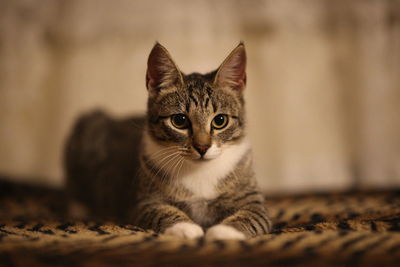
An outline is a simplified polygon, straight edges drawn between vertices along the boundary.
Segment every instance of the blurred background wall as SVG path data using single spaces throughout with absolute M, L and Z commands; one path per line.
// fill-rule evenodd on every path
M 147 94 L 144 83 L 147 56 L 156 39 L 167 47 L 183 72 L 206 72 L 216 68 L 241 39 L 245 42 L 248 54 L 248 86 L 246 90 L 250 136 L 254 146 L 256 170 L 262 187 L 269 192 L 345 189 L 356 187 L 388 187 L 400 185 L 400 0 L 355 0 L 351 1 L 309 0 L 219 0 L 130 1 L 84 0 L 0 0 L 0 174 L 13 178 L 58 185 L 63 183 L 61 158 L 64 139 L 76 117 L 82 112 L 97 107 L 105 108 L 116 116 L 144 113 Z

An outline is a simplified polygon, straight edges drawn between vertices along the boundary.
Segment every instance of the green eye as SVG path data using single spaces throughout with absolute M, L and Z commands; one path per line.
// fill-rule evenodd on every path
M 212 127 L 216 129 L 221 129 L 227 126 L 229 119 L 228 121 L 228 116 L 224 114 L 217 114 L 219 115 L 215 116 L 212 122 Z
M 188 127 L 189 123 L 189 121 L 185 114 L 175 114 L 171 116 L 171 122 L 173 126 L 179 129 L 184 129 Z

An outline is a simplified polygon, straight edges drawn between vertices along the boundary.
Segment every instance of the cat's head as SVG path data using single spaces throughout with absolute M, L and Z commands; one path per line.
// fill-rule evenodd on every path
M 186 75 L 182 73 L 172 59 L 168 51 L 157 42 L 151 52 L 148 59 L 148 67 L 146 77 L 146 85 L 149 93 L 148 104 L 148 134 L 152 141 L 158 145 L 160 153 L 163 149 L 165 154 L 176 155 L 195 162 L 202 162 L 214 159 L 221 155 L 224 149 L 241 142 L 244 136 L 244 106 L 243 93 L 246 83 L 246 56 L 244 44 L 240 43 L 228 56 L 217 70 L 204 75 L 196 73 Z

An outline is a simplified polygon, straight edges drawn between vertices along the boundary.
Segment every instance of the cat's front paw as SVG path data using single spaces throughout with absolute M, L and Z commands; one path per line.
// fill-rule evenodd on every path
M 230 239 L 241 240 L 246 239 L 245 235 L 241 232 L 234 228 L 230 226 L 221 224 L 218 224 L 208 229 L 208 230 L 205 237 L 209 240 L 219 240 Z
M 202 228 L 198 225 L 193 223 L 183 222 L 179 222 L 168 228 L 164 231 L 164 234 L 171 235 L 183 238 L 192 239 L 196 238 L 201 237 L 205 234 Z

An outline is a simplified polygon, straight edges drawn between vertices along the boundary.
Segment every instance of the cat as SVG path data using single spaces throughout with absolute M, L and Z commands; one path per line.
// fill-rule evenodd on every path
M 142 131 L 138 170 L 134 178 L 131 171 L 124 173 L 121 169 L 115 179 L 132 181 L 131 187 L 122 182 L 131 197 L 125 201 L 124 207 L 129 206 L 125 213 L 131 215 L 130 220 L 137 226 L 157 232 L 189 239 L 201 237 L 212 240 L 217 239 L 243 239 L 269 233 L 273 227 L 265 206 L 263 195 L 259 191 L 252 167 L 251 147 L 245 133 L 245 104 L 243 94 L 246 84 L 246 56 L 245 47 L 242 42 L 230 53 L 217 70 L 203 75 L 198 73 L 186 75 L 180 71 L 165 47 L 156 42 L 150 53 L 147 66 L 146 85 L 148 92 L 147 115 Z M 109 145 L 110 140 L 93 137 L 100 128 L 104 128 L 105 123 L 98 122 L 97 126 L 81 126 L 96 117 L 98 121 L 108 121 L 105 114 L 97 112 L 80 121 L 80 133 L 71 136 L 67 144 L 66 165 L 69 188 L 77 188 L 83 180 L 86 181 L 86 187 L 79 190 L 87 197 L 91 195 L 90 183 L 104 187 L 108 180 L 114 179 L 110 165 L 106 160 L 100 160 L 101 164 L 93 164 L 88 168 L 85 159 L 93 161 L 98 155 L 92 152 L 101 148 L 92 148 L 77 165 L 76 154 L 80 154 L 87 142 L 95 142 L 99 147 Z M 120 156 L 118 162 L 121 168 L 126 168 L 128 164 Z M 92 172 L 96 167 L 108 170 L 106 174 L 98 175 L 102 171 Z M 102 190 L 114 191 L 110 181 L 107 188 Z M 119 191 L 114 193 L 122 195 L 124 188 Z M 84 132 L 88 138 L 83 139 Z M 101 183 L 97 177 L 102 176 Z M 102 194 L 103 200 L 107 194 Z M 109 155 L 110 160 L 115 157 Z M 92 197 L 93 202 L 97 201 Z

